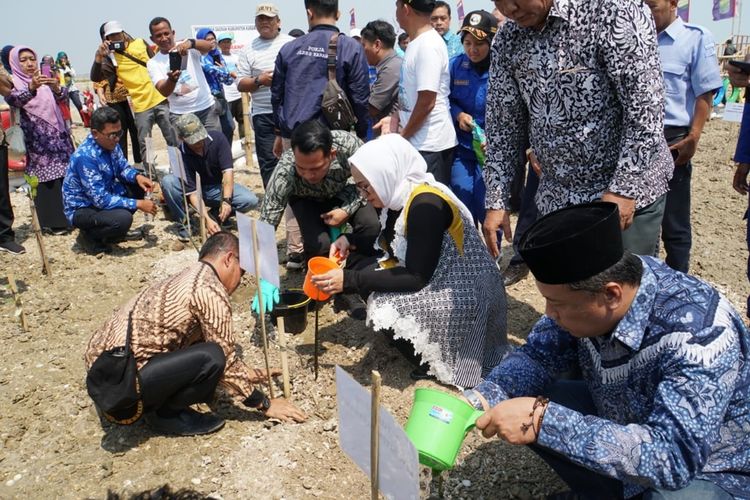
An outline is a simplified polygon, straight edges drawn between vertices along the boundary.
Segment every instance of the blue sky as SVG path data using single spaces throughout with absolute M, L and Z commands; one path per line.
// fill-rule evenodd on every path
M 187 35 L 190 25 L 210 24 L 252 23 L 257 2 L 244 0 L 225 0 L 202 2 L 165 0 L 157 1 L 135 0 L 94 2 L 79 0 L 68 0 L 62 3 L 45 0 L 37 1 L 27 0 L 13 3 L 12 9 L 4 9 L 4 21 L 0 36 L 0 44 L 29 45 L 41 55 L 54 54 L 61 50 L 67 52 L 75 69 L 82 74 L 87 74 L 99 41 L 98 30 L 101 23 L 113 19 L 119 20 L 133 36 L 146 38 L 148 34 L 148 23 L 155 15 L 170 18 L 178 37 Z M 363 27 L 368 21 L 380 18 L 394 23 L 394 0 L 340 0 L 341 17 L 339 27 L 348 31 L 350 8 L 355 7 L 358 27 Z M 711 18 L 711 0 L 691 0 L 691 22 L 703 25 L 711 30 L 719 42 L 728 38 L 732 29 L 732 20 L 713 22 Z M 287 32 L 294 27 L 307 28 L 303 0 L 280 0 L 275 3 L 280 9 L 283 30 Z M 489 0 L 464 0 L 465 12 L 476 9 L 493 10 L 494 4 Z M 750 6 L 744 16 L 740 32 L 750 34 Z M 454 11 L 453 24 L 458 29 L 457 17 Z M 448 1 L 455 7 L 455 0 Z

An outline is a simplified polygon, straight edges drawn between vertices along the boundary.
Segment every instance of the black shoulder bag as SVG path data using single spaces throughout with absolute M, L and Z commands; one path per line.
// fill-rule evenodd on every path
M 354 113 L 350 100 L 339 85 L 336 79 L 337 42 L 338 42 L 339 33 L 334 33 L 329 42 L 327 64 L 328 81 L 324 90 L 321 106 L 323 114 L 331 129 L 353 131 L 358 119 Z
M 130 347 L 132 328 L 132 309 L 129 315 L 125 345 L 102 352 L 93 364 L 88 372 L 86 380 L 88 394 L 102 412 L 108 421 L 122 425 L 131 425 L 141 418 L 143 414 L 143 403 L 141 398 L 140 381 L 135 358 Z

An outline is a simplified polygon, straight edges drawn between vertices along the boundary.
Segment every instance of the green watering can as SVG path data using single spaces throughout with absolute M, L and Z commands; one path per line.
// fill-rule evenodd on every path
M 418 452 L 420 463 L 435 470 L 441 471 L 452 468 L 455 462 L 457 454 L 466 435 L 475 425 L 476 421 L 483 413 L 462 400 L 450 394 L 438 390 L 421 388 L 415 391 L 414 402 L 405 430 Z

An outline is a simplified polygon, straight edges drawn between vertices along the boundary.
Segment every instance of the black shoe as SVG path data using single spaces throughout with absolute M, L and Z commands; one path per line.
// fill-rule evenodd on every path
M 286 268 L 290 270 L 298 270 L 304 268 L 305 264 L 305 259 L 303 254 L 298 252 L 293 252 L 288 255 L 287 259 Z
M 367 312 L 366 305 L 358 294 L 337 294 L 334 295 L 333 306 L 335 312 L 346 311 L 349 316 L 353 319 L 361 321 L 365 320 L 367 316 Z
M 84 232 L 80 231 L 77 237 L 76 242 L 81 249 L 85 252 L 92 255 L 97 255 L 103 253 L 109 252 L 111 249 L 110 245 L 102 241 L 94 240 L 86 236 Z
M 0 252 L 5 252 L 9 253 L 13 255 L 20 255 L 25 253 L 26 251 L 24 247 L 13 240 L 9 240 L 4 242 L 0 242 Z
M 413 380 L 425 380 L 434 378 L 433 376 L 428 374 L 430 368 L 429 364 L 423 364 L 413 370 L 410 374 L 410 378 Z
M 529 269 L 528 265 L 523 262 L 519 264 L 510 264 L 503 274 L 503 282 L 506 287 L 510 286 L 517 283 L 525 278 L 529 273 Z
M 216 432 L 224 426 L 225 422 L 224 420 L 210 413 L 201 413 L 188 408 L 175 412 L 173 416 L 161 416 L 156 412 L 150 412 L 145 415 L 146 423 L 149 428 L 156 433 L 183 436 L 201 435 Z
M 123 241 L 137 241 L 143 239 L 143 233 L 142 229 L 138 229 L 130 230 L 122 237 Z

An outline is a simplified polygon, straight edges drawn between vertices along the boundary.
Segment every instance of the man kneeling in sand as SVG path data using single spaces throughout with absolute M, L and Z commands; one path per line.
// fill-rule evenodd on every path
M 306 420 L 307 416 L 284 398 L 270 399 L 253 385 L 265 376 L 265 371 L 251 371 L 237 355 L 233 333 L 230 295 L 238 288 L 243 272 L 239 263 L 239 243 L 236 236 L 222 231 L 211 236 L 202 247 L 198 261 L 178 274 L 150 286 L 120 308 L 91 338 L 84 359 L 88 371 L 102 352 L 124 345 L 129 325 L 131 329 L 130 347 L 136 359 L 146 423 L 154 432 L 184 436 L 210 433 L 218 430 L 225 424 L 222 419 L 210 413 L 200 413 L 190 408 L 193 404 L 211 402 L 219 383 L 246 406 L 260 410 L 266 417 L 299 422 Z

